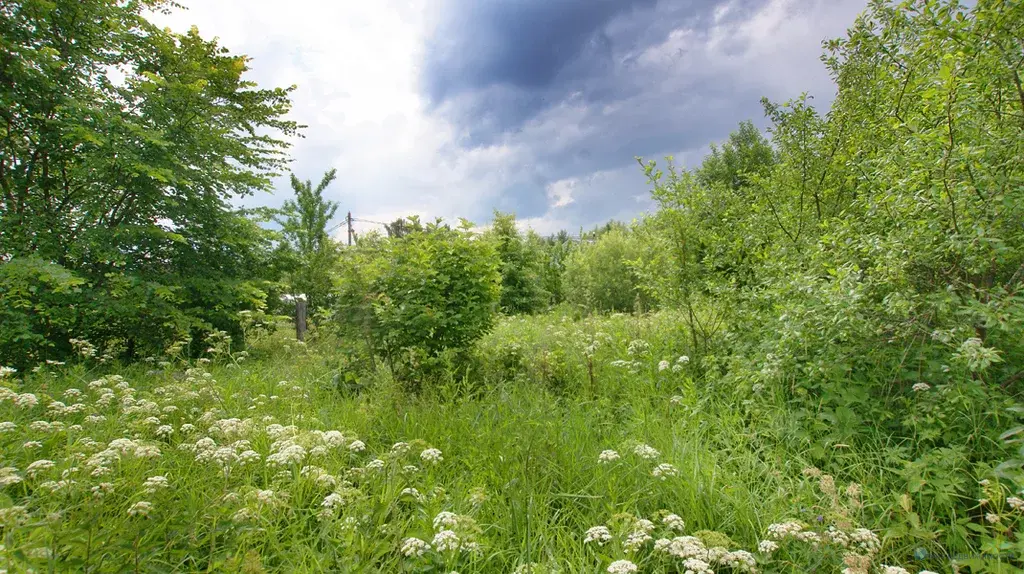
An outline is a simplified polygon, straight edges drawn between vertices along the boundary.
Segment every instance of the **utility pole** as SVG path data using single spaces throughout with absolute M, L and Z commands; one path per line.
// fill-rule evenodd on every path
M 354 234 L 352 224 L 352 215 L 350 211 L 349 211 L 346 218 L 348 234 L 348 245 L 351 246 L 352 244 Z

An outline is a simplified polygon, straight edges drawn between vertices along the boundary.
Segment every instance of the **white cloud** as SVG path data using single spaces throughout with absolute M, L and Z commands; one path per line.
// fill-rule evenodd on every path
M 635 81 L 641 88 L 618 99 L 591 105 L 579 97 L 554 104 L 489 147 L 464 148 L 465 133 L 446 119 L 445 108 L 430 114 L 418 84 L 426 44 L 443 4 L 429 0 L 293 0 L 284 4 L 276 0 L 179 0 L 190 9 L 153 19 L 182 32 L 195 23 L 204 37 L 217 36 L 233 52 L 252 56 L 250 76 L 264 86 L 297 85 L 291 118 L 310 127 L 292 144 L 293 169 L 300 178 L 317 180 L 325 169 L 338 168 L 338 177 L 327 193 L 340 204 L 337 222 L 350 210 L 356 218 L 381 222 L 417 213 L 426 219 L 467 217 L 485 224 L 493 208 L 527 204 L 533 209 L 521 223 L 543 233 L 595 225 L 610 216 L 626 220 L 649 204 L 642 174 L 632 160 L 633 142 L 663 121 L 657 115 L 666 102 L 676 102 L 670 113 L 696 124 L 711 114 L 725 114 L 733 125 L 745 117 L 735 117 L 729 100 L 706 97 L 701 89 L 723 78 L 733 79 L 775 99 L 794 96 L 805 90 L 820 94 L 831 86 L 818 61 L 820 38 L 840 34 L 864 4 L 863 0 L 770 0 L 749 19 L 733 18 L 736 8 L 728 4 L 716 12 L 711 30 L 678 29 L 636 57 L 637 69 L 620 66 L 612 80 Z M 246 200 L 279 205 L 290 193 L 286 178 L 280 179 L 276 196 Z M 581 151 L 580 165 L 559 161 Z M 361 222 L 355 228 L 363 233 L 380 225 Z M 591 149 L 601 163 L 585 160 Z
M 308 126 L 302 139 L 293 140 L 294 169 L 301 179 L 317 179 L 326 169 L 337 168 L 339 176 L 326 193 L 341 204 L 338 221 L 350 209 L 357 218 L 384 221 L 415 213 L 428 217 L 482 216 L 510 179 L 507 167 L 520 151 L 503 145 L 472 149 L 461 148 L 457 131 L 441 118 L 427 113 L 416 82 L 426 36 L 430 30 L 433 4 L 425 0 L 379 0 L 372 2 L 296 0 L 283 5 L 276 0 L 183 0 L 188 10 L 152 17 L 159 24 L 183 32 L 195 23 L 204 37 L 218 37 L 232 52 L 250 55 L 250 75 L 263 86 L 297 85 L 291 118 Z M 275 198 L 257 197 L 256 201 L 277 204 L 290 194 L 286 179 L 279 180 Z
M 547 189 L 548 198 L 552 201 L 550 208 L 557 208 L 564 207 L 574 202 L 573 192 L 579 181 L 578 178 L 569 178 L 556 181 L 548 184 Z

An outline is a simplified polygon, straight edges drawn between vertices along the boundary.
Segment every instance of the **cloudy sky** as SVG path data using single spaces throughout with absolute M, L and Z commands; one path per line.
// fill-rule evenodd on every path
M 786 100 L 808 91 L 820 106 L 831 100 L 834 88 L 819 58 L 821 39 L 842 35 L 865 5 L 865 0 L 368 0 L 178 0 L 189 9 L 154 19 L 180 32 L 195 24 L 205 37 L 219 37 L 223 45 L 252 57 L 250 78 L 265 86 L 297 85 L 292 118 L 308 126 L 304 139 L 294 141 L 292 169 L 302 178 L 317 180 L 327 168 L 338 168 L 338 178 L 327 193 L 357 218 L 384 221 L 411 214 L 487 222 L 493 209 L 515 212 L 526 224 L 542 233 L 588 228 L 613 218 L 627 221 L 652 208 L 646 183 L 634 156 L 659 159 L 672 153 L 681 164 L 695 165 L 711 143 L 722 139 L 744 118 L 765 126 L 758 99 Z M 291 192 L 283 178 L 275 195 L 257 197 L 258 204 L 277 205 Z

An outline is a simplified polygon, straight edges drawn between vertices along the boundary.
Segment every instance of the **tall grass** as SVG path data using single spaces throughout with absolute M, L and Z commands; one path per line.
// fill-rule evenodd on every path
M 755 551 L 772 523 L 796 519 L 814 528 L 831 510 L 818 486 L 801 471 L 810 465 L 788 428 L 785 406 L 766 392 L 755 401 L 738 401 L 726 392 L 697 383 L 674 314 L 643 315 L 578 320 L 556 315 L 505 319 L 479 344 L 477 366 L 418 396 L 405 395 L 383 369 L 368 379 L 361 394 L 343 392 L 330 340 L 303 347 L 281 331 L 254 346 L 251 357 L 236 356 L 206 365 L 151 364 L 98 372 L 82 366 L 53 366 L 6 381 L 0 419 L 9 422 L 1 436 L 3 546 L 0 565 L 10 571 L 156 572 L 161 571 L 522 572 L 604 572 L 614 560 L 630 559 L 646 571 L 684 571 L 683 567 L 646 547 L 631 553 L 620 538 L 602 547 L 582 541 L 589 527 L 633 522 L 677 513 L 706 545 Z M 882 456 L 836 449 L 833 465 L 845 471 L 837 480 L 864 483 L 866 505 L 844 515 L 851 525 L 878 528 L 891 498 Z M 403 555 L 403 541 L 413 536 L 429 543 L 438 530 L 433 521 L 443 510 L 459 514 L 458 535 L 477 550 Z M 838 564 L 838 554 L 825 562 L 807 547 L 757 555 L 766 571 L 804 571 L 811 564 Z M 636 444 L 647 444 L 661 454 L 651 461 L 632 454 Z M 906 555 L 907 547 L 885 547 L 877 562 Z M 678 472 L 661 480 L 651 474 L 657 464 L 671 464 Z M 444 460 L 433 465 L 419 454 L 428 447 L 441 450 Z M 302 453 L 275 465 L 270 460 L 295 444 Z M 146 480 L 166 476 L 168 486 L 149 492 Z M 621 457 L 603 465 L 598 454 L 611 448 Z M 243 451 L 258 453 L 257 462 L 239 460 Z M 133 442 L 120 450 L 111 442 L 121 437 Z M 341 431 L 331 439 L 312 431 Z M 32 392 L 38 405 L 18 398 Z

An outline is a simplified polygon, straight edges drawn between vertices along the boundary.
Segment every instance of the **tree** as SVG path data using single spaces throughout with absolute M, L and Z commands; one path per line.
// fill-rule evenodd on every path
M 501 282 L 500 308 L 504 313 L 511 314 L 536 312 L 544 306 L 548 298 L 542 287 L 541 280 L 542 253 L 537 242 L 524 240 L 516 226 L 514 214 L 504 214 L 495 210 L 492 226 L 489 235 L 495 243 L 500 264 Z
M 318 185 L 314 189 L 310 180 L 301 181 L 292 173 L 290 179 L 295 198 L 285 201 L 279 213 L 278 221 L 281 225 L 293 263 L 291 274 L 291 287 L 294 293 L 305 293 L 311 307 L 327 307 L 332 284 L 331 270 L 334 266 L 338 251 L 337 243 L 328 235 L 327 226 L 339 207 L 337 202 L 324 199 L 323 193 L 336 177 L 336 169 L 331 169 L 325 173 Z
M 711 153 L 705 157 L 696 173 L 700 183 L 709 187 L 720 183 L 727 189 L 737 192 L 750 184 L 750 176 L 755 175 L 765 175 L 775 162 L 775 153 L 770 143 L 754 125 L 751 121 L 742 121 L 739 126 L 720 147 L 714 144 L 710 146 Z
M 382 357 L 394 375 L 409 389 L 417 390 L 426 382 L 434 380 L 450 365 L 458 369 L 466 365 L 472 344 L 491 327 L 497 313 L 500 291 L 498 260 L 493 243 L 472 237 L 470 222 L 464 221 L 458 230 L 437 221 L 423 226 L 417 218 L 411 218 L 406 228 L 414 230 L 400 237 L 382 238 L 371 236 L 366 244 L 344 250 L 343 279 L 336 309 L 336 323 L 343 333 L 365 341 L 372 356 Z
M 395 238 L 400 238 L 413 231 L 421 231 L 422 227 L 417 219 L 397 218 L 389 224 L 385 224 L 385 229 L 388 237 Z
M 75 311 L 60 329 L 40 321 L 50 303 L 39 297 L 30 301 L 35 309 L 20 327 L 28 330 L 0 344 L 0 362 L 11 356 L 23 361 L 67 354 L 71 337 L 93 338 L 96 345 L 122 346 L 125 356 L 158 351 L 173 338 L 237 326 L 236 311 L 260 306 L 274 266 L 267 264 L 268 235 L 230 204 L 234 198 L 270 188 L 271 179 L 287 161 L 285 137 L 296 134 L 300 126 L 282 118 L 290 110 L 289 89 L 260 89 L 243 78 L 248 60 L 200 37 L 196 29 L 180 35 L 155 27 L 141 15 L 145 10 L 164 11 L 175 4 L 162 0 L 111 2 L 107 0 L 33 0 L 0 4 L 0 198 L 0 262 L 31 258 L 50 266 L 46 276 L 63 277 L 57 266 L 81 281 L 61 304 Z M 2 291 L 1 304 L 14 291 Z
M 634 272 L 630 263 L 643 257 L 642 247 L 636 235 L 623 225 L 617 224 L 604 229 L 593 243 L 587 243 L 572 251 L 566 261 L 563 282 L 566 300 L 576 305 L 599 311 L 633 311 L 638 305 L 643 309 L 648 309 L 654 304 L 647 292 L 641 288 L 640 277 Z

